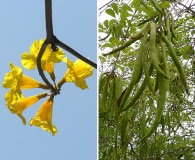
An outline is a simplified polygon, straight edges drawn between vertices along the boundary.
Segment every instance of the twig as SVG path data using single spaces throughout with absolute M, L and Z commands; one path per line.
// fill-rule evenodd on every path
M 100 10 L 114 1 L 116 0 L 112 0 L 110 1 L 98 9 L 99 10 Z
M 45 0 L 45 10 L 46 24 L 47 41 L 51 43 L 52 45 L 53 39 L 53 35 L 54 37 L 53 32 L 52 17 L 52 0 Z
M 52 16 L 52 0 L 45 0 L 45 9 L 46 27 L 46 35 L 47 33 L 46 39 L 42 45 L 37 58 L 37 68 L 40 75 L 43 80 L 47 85 L 53 93 L 51 94 L 55 95 L 59 94 L 60 89 L 54 88 L 54 87 L 47 79 L 45 75 L 41 66 L 41 60 L 45 50 L 48 44 L 52 44 L 51 45 L 53 51 L 57 51 L 58 49 L 55 45 L 55 43 L 62 47 L 63 48 L 68 51 L 72 54 L 84 61 L 95 68 L 97 68 L 97 64 L 94 63 L 83 56 L 81 55 L 70 47 L 60 41 L 55 37 L 53 33 Z
M 104 12 L 106 9 L 111 3 L 114 3 L 114 1 L 116 1 L 116 0 L 112 0 L 110 1 L 98 9 L 100 11 L 101 9 L 103 9 L 101 12 L 99 12 L 99 15 L 101 15 L 102 12 Z M 107 7 L 106 7 L 107 6 Z M 104 7 L 105 7 L 105 8 Z M 103 9 L 104 8 L 104 9 Z
M 43 80 L 51 90 L 55 96 L 56 95 L 59 94 L 59 90 L 55 89 L 51 83 L 49 82 L 45 76 L 45 75 L 41 66 L 41 59 L 47 46 L 49 43 L 47 40 L 45 40 L 42 45 L 37 58 L 37 67 L 39 74 Z
M 175 5 L 172 7 L 171 8 L 170 10 L 165 17 L 163 21 L 162 19 L 162 21 L 157 28 L 158 31 L 163 24 L 167 18 L 168 18 L 171 13 L 171 11 L 175 9 L 175 6 L 177 6 L 177 5 L 179 2 L 179 0 L 177 0 Z
M 97 69 L 97 64 L 96 64 L 83 56 L 73 49 L 59 40 L 55 37 L 54 36 L 54 40 L 55 44 L 59 46 L 69 52 L 73 55 L 85 62 Z
M 180 2 L 178 4 L 182 5 L 184 7 L 190 11 L 191 11 L 193 15 L 195 15 L 195 11 L 193 10 L 189 7 L 188 7 Z
M 39 74 L 44 82 L 45 82 L 50 89 L 53 93 L 55 95 L 59 94 L 59 90 L 55 89 L 52 84 L 48 81 L 45 75 L 41 66 L 41 60 L 45 50 L 48 44 L 51 44 L 53 50 L 57 50 L 57 46 L 56 48 L 53 44 L 53 39 L 54 35 L 53 35 L 52 18 L 52 0 L 45 0 L 45 9 L 46 25 L 46 32 L 47 34 L 46 39 L 42 45 L 37 58 L 37 67 Z

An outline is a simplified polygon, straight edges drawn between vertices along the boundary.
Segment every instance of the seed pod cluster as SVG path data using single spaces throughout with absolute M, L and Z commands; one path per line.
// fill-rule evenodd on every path
M 102 115 L 106 115 L 108 112 L 111 116 L 112 115 L 118 110 L 117 101 L 122 91 L 122 86 L 123 81 L 121 75 L 118 75 L 112 72 L 106 72 L 102 74 L 101 74 L 99 78 L 99 103 L 100 109 L 99 107 L 100 112 L 100 116 Z
M 169 74 L 168 59 L 173 61 L 178 71 L 180 78 L 187 93 L 189 93 L 186 78 L 183 70 L 182 65 L 176 55 L 173 47 L 171 44 L 171 34 L 175 37 L 172 30 L 169 25 L 170 25 L 170 21 L 166 19 L 166 28 L 170 27 L 168 30 L 169 34 L 165 35 L 161 32 L 157 31 L 157 25 L 153 22 L 150 23 L 150 25 L 145 25 L 137 34 L 141 39 L 140 47 L 135 58 L 133 70 L 129 84 L 125 90 L 123 90 L 122 79 L 121 74 L 110 73 L 106 73 L 100 76 L 99 83 L 99 94 L 102 98 L 101 99 L 102 108 L 103 109 L 99 108 L 106 113 L 111 110 L 115 115 L 119 116 L 121 112 L 127 111 L 131 107 L 135 106 L 143 92 L 146 90 L 153 95 L 156 99 L 155 111 L 154 116 L 149 129 L 148 128 L 145 134 L 145 129 L 142 136 L 142 140 L 150 137 L 156 130 L 160 123 L 162 127 L 162 132 L 164 132 L 164 128 L 166 124 L 163 114 L 167 97 L 167 93 L 169 89 Z M 122 125 L 121 136 L 124 140 L 125 134 L 123 131 L 126 127 L 126 119 L 123 115 Z M 145 112 L 142 116 L 142 120 L 145 121 L 146 117 Z M 128 46 L 125 42 L 125 46 L 121 46 L 120 50 Z M 110 54 L 119 51 L 117 50 L 113 50 Z M 147 128 L 147 126 L 144 127 L 142 122 L 142 128 L 143 128 Z M 159 13 L 163 10 L 158 10 Z M 170 58 L 166 57 L 169 55 Z M 155 1 L 151 1 L 152 3 Z

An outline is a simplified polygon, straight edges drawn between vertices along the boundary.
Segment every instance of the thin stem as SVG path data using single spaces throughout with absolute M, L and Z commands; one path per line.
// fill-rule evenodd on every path
M 100 10 L 114 1 L 116 0 L 112 0 L 110 1 L 98 9 L 99 10 Z
M 157 28 L 157 30 L 159 30 L 163 24 L 163 22 L 164 24 L 167 18 L 168 18 L 171 13 L 171 11 L 175 10 L 175 5 L 176 7 L 179 2 L 179 0 L 176 0 L 176 2 L 172 8 L 171 6 L 171 8 L 165 17 L 163 21 L 162 19 L 162 21 Z
M 97 69 L 97 64 L 91 61 L 85 57 L 83 56 L 73 49 L 59 40 L 55 37 L 54 36 L 54 40 L 55 44 L 59 46 L 69 52 L 73 55 L 85 62 L 92 66 L 93 67 Z
M 37 58 L 37 67 L 39 74 L 43 80 L 47 85 L 53 93 L 55 95 L 59 94 L 59 90 L 55 89 L 52 84 L 48 81 L 43 71 L 41 64 L 41 60 L 45 50 L 48 44 L 51 44 L 53 48 L 52 49 L 54 48 L 53 43 L 53 39 L 54 35 L 53 34 L 52 17 L 52 0 L 45 0 L 45 11 L 46 23 L 46 27 L 47 37 L 43 44 L 42 45 Z
M 45 0 L 45 10 L 46 24 L 47 42 L 48 40 L 51 44 L 53 41 L 53 32 L 52 17 L 52 0 Z
M 41 66 L 41 60 L 45 50 L 48 44 L 51 44 L 53 52 L 54 50 L 55 52 L 58 48 L 55 45 L 56 42 L 56 45 L 57 44 L 77 57 L 82 60 L 96 68 L 97 68 L 97 64 L 96 64 L 84 57 L 74 50 L 65 44 L 60 41 L 55 37 L 53 33 L 52 16 L 52 0 L 45 0 L 45 8 L 46 26 L 46 32 L 47 34 L 46 39 L 41 47 L 41 48 L 38 55 L 37 60 L 37 67 L 39 74 L 43 80 L 47 85 L 53 93 L 51 94 L 55 95 L 59 94 L 60 89 L 56 89 L 47 79 L 45 75 Z M 55 86 L 56 88 L 56 83 Z M 55 42 L 54 44 L 54 40 Z
M 182 5 L 184 7 L 188 10 L 192 12 L 193 15 L 195 15 L 195 11 L 193 10 L 189 7 L 185 5 L 180 2 L 178 4 Z
M 52 84 L 48 81 L 45 75 L 41 66 L 41 59 L 47 46 L 49 43 L 47 40 L 45 40 L 42 45 L 37 58 L 37 67 L 39 74 L 43 80 L 51 90 L 55 96 L 56 95 L 59 94 L 59 90 L 55 89 Z

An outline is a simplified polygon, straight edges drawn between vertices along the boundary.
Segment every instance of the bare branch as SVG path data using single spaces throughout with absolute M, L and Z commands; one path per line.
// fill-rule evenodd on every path
M 85 62 L 97 69 L 97 64 L 96 64 L 83 56 L 73 49 L 59 40 L 55 37 L 54 36 L 54 40 L 55 44 L 61 47 L 72 54 L 73 55 Z

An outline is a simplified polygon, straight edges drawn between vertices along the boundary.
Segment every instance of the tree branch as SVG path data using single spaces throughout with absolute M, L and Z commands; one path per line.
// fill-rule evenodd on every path
M 73 49 L 59 40 L 55 37 L 54 36 L 54 40 L 55 44 L 59 46 L 69 52 L 73 55 L 85 62 L 97 69 L 97 64 L 96 64 L 83 56 Z
M 43 80 L 45 82 L 52 92 L 52 94 L 56 95 L 60 93 L 60 89 L 54 88 L 54 87 L 47 79 L 45 75 L 41 66 L 41 60 L 45 50 L 48 44 L 52 44 L 51 45 L 53 51 L 57 51 L 58 48 L 55 45 L 55 44 L 58 45 L 66 50 L 75 56 L 92 66 L 97 69 L 97 64 L 89 60 L 83 56 L 81 55 L 70 47 L 60 41 L 55 37 L 53 33 L 52 16 L 52 0 L 45 0 L 45 9 L 46 27 L 46 39 L 41 47 L 41 48 L 38 55 L 37 60 L 37 67 L 39 74 Z
M 188 7 L 180 2 L 178 4 L 182 5 L 184 7 L 188 10 L 192 12 L 193 16 L 195 16 L 195 11 L 193 10 L 189 7 Z
M 41 59 L 47 46 L 49 43 L 47 40 L 45 40 L 42 45 L 37 58 L 37 67 L 39 74 L 43 80 L 47 85 L 53 93 L 55 95 L 59 94 L 59 90 L 55 89 L 52 84 L 48 81 L 45 75 L 41 66 Z
M 52 1 L 50 0 L 45 0 L 45 10 L 46 24 L 47 41 L 52 43 L 53 41 L 53 35 L 54 37 L 53 32 L 52 17 Z

